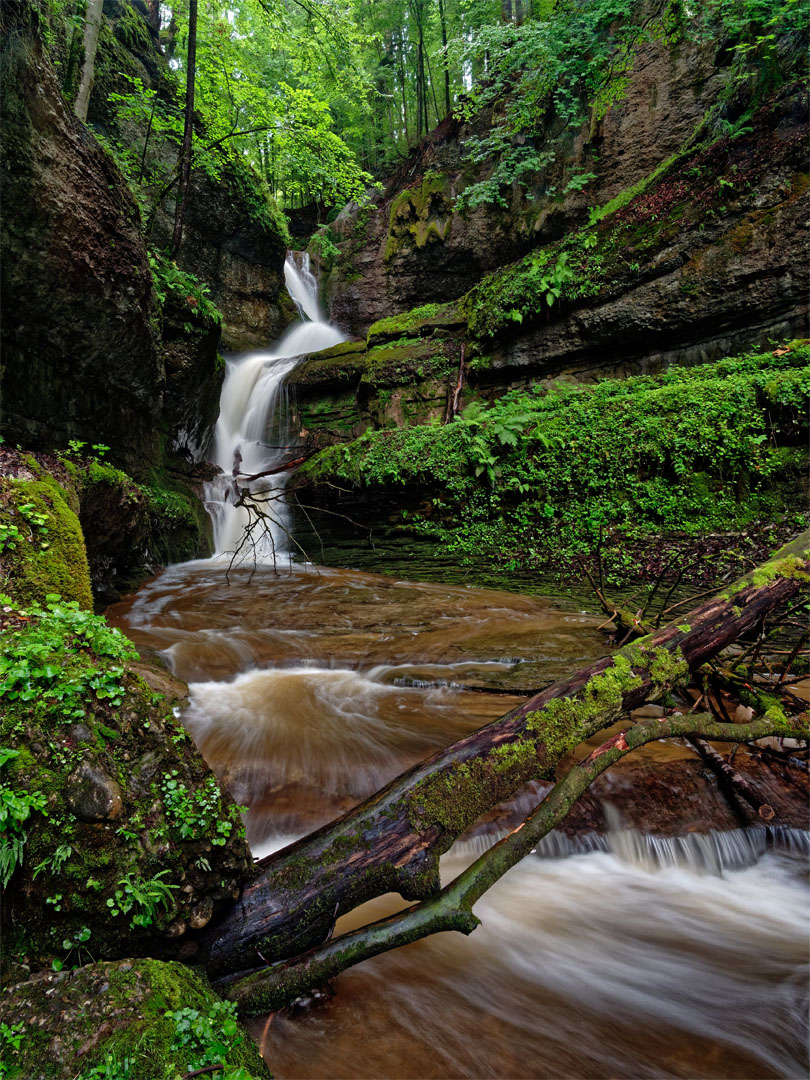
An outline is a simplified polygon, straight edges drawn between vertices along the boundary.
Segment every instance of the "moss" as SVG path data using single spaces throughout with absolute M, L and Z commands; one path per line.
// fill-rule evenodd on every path
M 443 176 L 425 176 L 419 186 L 402 191 L 393 200 L 390 207 L 388 237 L 383 260 L 388 263 L 396 254 L 404 250 L 416 248 L 421 249 L 432 242 L 444 242 L 449 238 L 452 228 L 453 213 L 449 195 L 449 181 Z
M 431 337 L 437 330 L 450 329 L 464 326 L 465 319 L 460 315 L 457 303 L 451 302 L 446 304 L 429 304 L 392 316 L 377 321 L 370 327 L 367 337 L 367 344 L 369 348 L 400 337 Z
M 537 761 L 537 744 L 535 740 L 525 738 L 497 746 L 483 758 L 478 758 L 451 766 L 449 771 L 429 777 L 415 785 L 408 797 L 408 815 L 412 826 L 419 830 L 438 826 L 455 835 L 459 834 L 494 804 L 509 797 L 518 785 L 526 780 L 534 772 Z
M 19 538 L 13 548 L 8 546 L 0 555 L 0 571 L 3 581 L 3 588 L 15 601 L 23 606 L 43 601 L 49 593 L 58 593 L 65 599 L 78 601 L 82 607 L 92 608 L 92 601 L 87 554 L 79 521 L 70 505 L 68 493 L 51 478 L 40 480 L 24 480 L 8 478 L 0 481 L 0 522 L 18 530 Z M 19 508 L 32 506 L 33 510 L 20 512 Z M 41 514 L 45 524 L 35 524 Z
M 112 1059 L 120 1063 L 129 1058 L 132 1076 L 142 1080 L 172 1080 L 188 1072 L 195 1057 L 194 1046 L 173 1046 L 177 1032 L 176 1021 L 168 1014 L 190 1008 L 205 1016 L 215 1016 L 218 999 L 203 975 L 181 964 L 147 959 L 110 963 L 93 963 L 74 971 L 54 974 L 13 987 L 5 996 L 4 1011 L 8 1024 L 22 1023 L 24 1036 L 19 1052 L 8 1054 L 8 1064 L 21 1076 L 46 1080 L 71 1080 Z M 270 1075 L 249 1035 L 238 1029 L 224 1058 L 229 1069 L 243 1068 L 256 1079 Z
M 806 563 L 810 555 L 810 550 L 803 552 L 801 556 L 794 554 L 789 554 L 761 565 L 749 575 L 739 581 L 731 588 L 720 595 L 722 599 L 729 599 L 737 593 L 750 586 L 761 588 L 780 578 L 806 582 L 810 582 L 810 575 L 806 570 Z
M 127 666 L 131 653 L 123 636 L 108 630 L 99 617 L 76 615 L 58 604 L 47 613 L 29 612 L 27 621 L 7 615 L 6 651 L 19 665 L 29 664 L 28 681 L 39 691 L 33 701 L 17 694 L 19 679 L 5 677 L 0 722 L 0 744 L 21 752 L 8 766 L 8 781 L 15 790 L 41 791 L 47 799 L 45 811 L 29 818 L 23 863 L 16 870 L 2 908 L 3 931 L 18 943 L 31 967 L 49 966 L 53 958 L 63 958 L 61 943 L 87 927 L 92 931 L 92 956 L 108 958 L 166 947 L 164 935 L 183 931 L 201 903 L 210 915 L 235 893 L 252 868 L 237 808 L 222 791 L 184 731 L 178 731 L 168 703 Z M 139 904 L 115 917 L 116 893 L 130 874 L 132 881 L 147 882 L 159 876 L 170 887 L 166 905 L 155 904 L 151 913 Z M 144 923 L 133 922 L 134 915 L 150 914 Z M 47 898 L 60 895 L 58 909 Z
M 365 369 L 361 382 L 374 387 L 387 387 L 412 384 L 422 379 L 445 376 L 452 366 L 442 351 L 442 345 L 439 341 L 407 340 L 378 346 L 368 351 L 365 358 Z

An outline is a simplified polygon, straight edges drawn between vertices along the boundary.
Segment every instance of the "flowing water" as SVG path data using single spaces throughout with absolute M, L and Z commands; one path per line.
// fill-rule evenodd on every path
M 607 837 L 549 837 L 475 906 L 482 924 L 469 939 L 446 933 L 373 960 L 340 976 L 333 989 L 283 1013 L 251 1021 L 251 1030 L 277 1077 L 591 1077 L 802 1077 L 808 1072 L 804 1032 L 807 1002 L 807 833 L 766 829 L 663 839 L 642 836 L 614 821 Z M 544 598 L 297 564 L 226 570 L 245 518 L 233 503 L 234 469 L 244 477 L 288 461 L 295 436 L 285 429 L 283 376 L 300 354 L 340 339 L 320 318 L 306 265 L 287 265 L 288 283 L 305 319 L 269 351 L 230 362 L 215 450 L 224 475 L 206 493 L 216 525 L 219 557 L 169 568 L 109 614 L 142 648 L 159 651 L 190 690 L 186 722 L 206 757 L 240 803 L 247 805 L 247 835 L 256 854 L 265 854 L 348 809 L 412 763 L 505 712 L 525 694 L 604 653 L 594 616 Z M 443 876 L 451 877 L 509 823 L 508 809 L 444 856 Z M 336 932 L 395 911 L 400 899 L 384 897 L 341 919 Z M 277 498 L 278 522 L 260 552 L 266 559 L 287 546 L 283 500 Z M 271 477 L 275 492 L 283 495 L 284 473 Z
M 220 553 L 237 553 L 252 560 L 269 558 L 288 549 L 289 520 L 283 498 L 288 473 L 283 472 L 253 480 L 248 478 L 277 468 L 290 458 L 297 441 L 296 433 L 288 430 L 288 404 L 284 380 L 301 356 L 327 348 L 346 339 L 342 333 L 325 321 L 318 304 L 315 283 L 309 270 L 308 255 L 298 256 L 301 261 L 297 266 L 292 253 L 285 264 L 286 285 L 301 317 L 269 351 L 252 353 L 228 361 L 220 404 L 220 414 L 214 434 L 213 461 L 223 472 L 206 486 L 204 496 L 213 524 L 215 550 Z M 256 542 L 240 552 L 240 542 L 250 521 L 245 507 L 236 505 L 236 478 L 241 487 L 262 495 L 271 512 L 270 527 L 256 534 Z

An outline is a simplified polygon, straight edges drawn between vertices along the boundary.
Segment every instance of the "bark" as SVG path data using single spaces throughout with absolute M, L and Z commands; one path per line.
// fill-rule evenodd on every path
M 723 787 L 743 800 L 754 810 L 763 821 L 771 821 L 774 816 L 774 809 L 759 793 L 750 781 L 731 766 L 718 752 L 702 739 L 696 736 L 689 739 L 703 760 L 718 777 Z
M 149 25 L 154 32 L 159 32 L 160 28 L 160 0 L 147 0 L 148 19 L 147 20 Z
M 568 750 L 639 705 L 661 697 L 692 671 L 761 622 L 765 615 L 791 599 L 810 579 L 810 531 L 779 552 L 773 560 L 685 617 L 552 685 L 501 718 L 420 763 L 341 818 L 259 863 L 256 876 L 224 918 L 198 940 L 199 957 L 213 977 L 254 968 L 258 962 L 282 960 L 316 946 L 329 936 L 335 917 L 384 892 L 394 891 L 411 900 L 423 900 L 439 891 L 438 859 L 467 827 L 530 780 L 553 778 L 555 766 Z
M 95 61 L 102 18 L 103 0 L 88 0 L 84 33 L 84 59 L 79 88 L 74 106 L 74 112 L 82 121 L 86 123 L 90 97 L 94 80 Z
M 523 824 L 501 840 L 435 896 L 400 913 L 341 936 L 303 955 L 233 980 L 224 980 L 216 987 L 223 996 L 236 1002 L 242 1014 L 254 1014 L 281 1008 L 316 986 L 363 960 L 441 931 L 456 930 L 468 935 L 481 923 L 472 911 L 475 902 L 513 866 L 530 853 L 537 843 L 563 820 L 573 804 L 602 772 L 633 750 L 653 740 L 699 733 L 721 741 L 746 741 L 772 735 L 781 725 L 765 718 L 746 725 L 718 724 L 710 714 L 680 714 L 631 727 L 609 739 L 586 759 L 573 767 L 542 801 Z
M 189 0 L 189 18 L 184 125 L 184 131 L 180 162 L 180 185 L 177 197 L 172 245 L 172 258 L 178 254 L 182 242 L 183 224 L 190 183 L 192 148 L 196 61 L 196 43 L 198 0 Z
M 439 12 L 442 43 L 442 60 L 444 71 L 444 85 L 445 115 L 449 117 L 452 107 L 450 85 L 450 78 L 448 62 L 447 49 L 448 40 L 447 35 L 446 19 L 443 0 L 439 0 Z

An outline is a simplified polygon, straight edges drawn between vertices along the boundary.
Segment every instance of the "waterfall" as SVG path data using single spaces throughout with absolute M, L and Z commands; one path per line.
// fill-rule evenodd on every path
M 302 358 L 345 340 L 344 335 L 324 319 L 317 298 L 317 283 L 310 269 L 308 254 L 289 252 L 284 269 L 287 288 L 302 321 L 294 324 L 268 350 L 229 358 L 220 401 L 220 415 L 215 429 L 213 461 L 223 471 L 204 487 L 205 503 L 213 522 L 215 555 L 229 557 L 238 550 L 251 520 L 245 507 L 236 506 L 237 486 L 258 495 L 267 517 L 266 528 L 255 528 L 250 542 L 241 550 L 239 560 L 272 561 L 275 556 L 289 550 L 289 514 L 283 497 L 289 472 L 282 472 L 253 480 L 246 479 L 275 468 L 294 457 L 299 435 L 291 429 L 285 378 Z

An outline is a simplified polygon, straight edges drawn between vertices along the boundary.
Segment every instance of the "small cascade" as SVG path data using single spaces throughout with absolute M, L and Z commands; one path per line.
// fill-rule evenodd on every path
M 317 283 L 310 269 L 307 253 L 289 253 L 285 265 L 285 281 L 301 318 L 269 350 L 247 354 L 229 359 L 220 402 L 220 414 L 215 431 L 213 461 L 223 472 L 204 486 L 204 499 L 213 523 L 216 556 L 229 556 L 238 551 L 250 521 L 247 509 L 236 505 L 237 487 L 261 494 L 263 507 L 268 516 L 267 529 L 257 530 L 240 554 L 249 561 L 271 561 L 281 553 L 289 551 L 289 518 L 284 496 L 288 471 L 265 476 L 257 475 L 277 468 L 293 457 L 299 435 L 290 429 L 290 411 L 285 379 L 301 358 L 346 340 L 342 333 L 324 320 L 317 298 Z
M 685 834 L 666 837 L 654 835 L 626 826 L 611 804 L 603 804 L 609 832 L 570 835 L 554 830 L 541 839 L 532 853 L 540 859 L 557 859 L 598 852 L 610 854 L 623 863 L 651 873 L 667 868 L 679 868 L 698 876 L 708 875 L 721 876 L 726 872 L 755 865 L 767 852 L 777 852 L 804 860 L 810 853 L 810 831 L 784 826 L 766 826 Z M 481 855 L 507 834 L 509 830 L 491 830 L 483 834 L 471 836 L 457 842 L 446 859 L 470 860 Z

